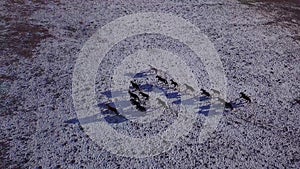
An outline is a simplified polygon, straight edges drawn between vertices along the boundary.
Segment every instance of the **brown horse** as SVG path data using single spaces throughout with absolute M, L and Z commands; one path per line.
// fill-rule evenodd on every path
M 162 78 L 162 77 L 157 75 L 156 78 L 160 81 L 167 85 L 168 85 L 168 83 L 166 79 Z
M 137 95 L 129 90 L 128 91 L 129 95 L 130 93 L 130 97 L 136 99 L 140 102 L 140 98 L 137 96 L 139 95 Z
M 132 81 L 130 81 L 131 84 L 133 88 L 140 91 L 140 88 L 138 84 Z
M 117 115 L 119 115 L 119 113 L 116 108 L 111 106 L 107 103 L 105 104 L 107 107 L 107 109 L 113 112 Z
M 247 102 L 251 103 L 251 101 L 250 97 L 245 94 L 246 93 L 240 92 L 241 98 L 245 99 Z

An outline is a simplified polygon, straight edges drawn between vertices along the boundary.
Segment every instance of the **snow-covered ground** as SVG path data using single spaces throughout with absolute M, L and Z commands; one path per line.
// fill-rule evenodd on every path
M 300 36 L 299 32 L 300 18 L 300 6 L 298 2 L 267 2 L 224 0 L 205 0 L 184 2 L 174 1 L 90 2 L 76 1 L 28 2 L 21 3 L 8 1 L 0 1 L 1 10 L 0 95 L 1 99 L 0 120 L 0 168 L 300 168 L 300 125 L 299 102 Z M 123 29 L 122 25 L 103 31 L 112 33 L 93 40 L 104 26 L 120 18 L 133 14 L 146 12 L 164 13 L 181 18 L 191 24 L 185 28 L 189 30 L 194 25 L 209 40 L 219 59 L 209 65 L 205 59 L 211 46 L 203 47 L 208 44 L 201 44 L 202 58 L 192 45 L 200 38 L 182 39 L 151 32 L 129 36 L 111 45 L 106 54 L 86 44 L 105 44 L 118 38 L 119 35 L 127 35 L 129 31 L 113 34 L 114 30 Z M 222 77 L 210 74 L 210 66 L 224 74 L 224 88 L 219 88 L 222 97 L 234 106 L 234 110 L 214 111 L 224 107 L 215 107 L 216 97 L 209 98 L 201 94 L 200 88 L 210 91 L 218 87 L 211 81 Z M 129 101 L 128 89 L 138 94 L 131 86 L 130 80 L 155 87 L 146 86 L 143 90 L 151 97 L 145 104 L 146 112 L 138 111 Z M 102 62 L 90 61 L 84 69 L 78 69 L 80 58 L 91 56 L 95 58 L 103 54 Z M 180 85 L 177 89 L 157 81 L 156 74 L 168 80 L 173 79 Z M 117 116 L 105 110 L 104 102 L 112 101 L 121 114 Z M 164 23 L 153 22 L 166 32 L 187 25 L 175 25 L 164 28 Z M 247 103 L 239 96 L 240 91 L 250 96 L 252 103 Z M 82 81 L 90 82 L 94 89 L 87 85 L 79 86 Z M 93 103 L 88 101 L 90 93 L 96 96 Z M 80 75 L 80 70 L 97 73 Z M 86 94 L 78 96 L 77 89 Z M 160 69 L 155 73 L 152 68 Z M 95 69 L 88 65 L 97 65 Z M 176 36 L 184 35 L 184 31 Z M 145 144 L 136 140 L 143 140 Z

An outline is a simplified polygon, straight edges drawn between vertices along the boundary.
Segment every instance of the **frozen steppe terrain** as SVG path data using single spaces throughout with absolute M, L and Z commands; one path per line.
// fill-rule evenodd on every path
M 87 2 L 77 0 L 71 1 L 28 1 L 22 2 L 5 0 L 0 2 L 1 15 L 0 26 L 0 38 L 1 42 L 0 53 L 0 168 L 171 168 L 300 168 L 300 115 L 299 108 L 300 92 L 299 88 L 300 60 L 300 2 L 296 0 L 292 1 L 218 0 L 180 1 L 112 1 Z M 196 26 L 212 43 L 222 63 L 226 78 L 227 100 L 236 103 L 240 102 L 239 93 L 244 92 L 251 97 L 252 103 L 235 104 L 234 110 L 224 110 L 215 131 L 203 142 L 199 142 L 199 135 L 203 129 L 205 119 L 209 114 L 204 112 L 194 113 L 195 121 L 188 132 L 177 140 L 168 151 L 144 158 L 137 158 L 117 155 L 108 150 L 94 140 L 88 127 L 98 123 L 97 117 L 79 118 L 74 103 L 72 91 L 76 61 L 87 42 L 100 28 L 117 19 L 124 16 L 143 12 L 166 13 L 182 18 Z M 211 87 L 205 65 L 187 45 L 174 38 L 155 33 L 146 33 L 126 38 L 113 46 L 107 53 L 98 67 L 94 90 L 99 104 L 99 113 L 105 112 L 101 103 L 111 94 L 116 96 L 118 92 L 106 94 L 115 79 L 126 75 L 132 79 L 136 74 L 123 74 L 119 71 L 125 58 L 126 63 L 123 70 L 128 66 L 133 66 L 127 58 L 143 53 L 151 58 L 151 54 L 160 49 L 170 52 L 163 55 L 173 54 L 184 61 L 192 73 L 199 88 L 211 89 Z M 160 117 L 140 119 L 141 114 L 135 113 L 127 115 L 125 119 L 113 119 L 108 115 L 106 121 L 116 132 L 135 138 L 141 138 L 154 136 L 169 127 L 178 116 L 167 110 L 164 114 L 155 113 Z M 156 59 L 158 68 L 171 71 L 166 77 L 178 78 L 175 70 L 162 67 L 173 62 L 164 62 Z M 153 92 L 156 98 L 163 89 L 154 87 Z M 151 68 L 141 64 L 138 73 Z M 148 104 L 155 106 L 151 98 Z M 121 81 L 114 86 L 123 86 Z M 167 102 L 168 96 L 161 99 Z M 144 112 L 143 117 L 149 117 Z M 152 81 L 150 75 L 148 81 Z

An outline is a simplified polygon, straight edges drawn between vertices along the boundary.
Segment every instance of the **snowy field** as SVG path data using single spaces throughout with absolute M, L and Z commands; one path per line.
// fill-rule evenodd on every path
M 300 168 L 300 115 L 299 111 L 300 93 L 299 87 L 300 61 L 300 2 L 296 0 L 283 2 L 273 1 L 222 0 L 178 1 L 137 1 L 127 2 L 105 1 L 101 2 L 63 1 L 47 1 L 28 2 L 0 1 L 1 16 L 0 89 L 0 168 L 194 168 Z M 247 96 L 241 98 L 241 92 Z

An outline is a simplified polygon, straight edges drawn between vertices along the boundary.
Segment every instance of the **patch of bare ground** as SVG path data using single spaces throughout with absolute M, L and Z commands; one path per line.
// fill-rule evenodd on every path
M 47 27 L 43 25 L 38 24 L 34 24 L 30 18 L 31 15 L 36 11 L 45 7 L 49 1 L 41 0 L 29 2 L 25 1 L 10 0 L 5 2 L 2 8 L 4 12 L 2 12 L 0 17 L 3 23 L 0 27 L 1 32 L 0 37 L 0 48 L 2 57 L 9 55 L 16 54 L 21 57 L 29 58 L 32 57 L 33 49 L 43 40 L 47 38 L 51 37 Z M 53 1 L 57 3 L 59 1 Z
M 268 15 L 274 18 L 273 21 L 266 23 L 266 25 L 277 25 L 290 30 L 291 34 L 290 37 L 297 41 L 300 41 L 300 35 L 299 31 L 300 23 L 300 0 L 238 0 L 240 3 L 248 5 L 251 7 L 257 8 L 264 15 Z

